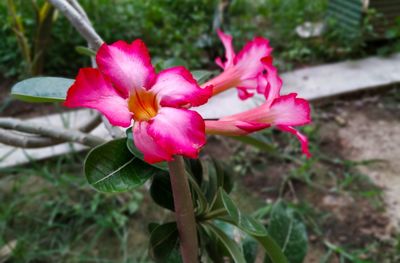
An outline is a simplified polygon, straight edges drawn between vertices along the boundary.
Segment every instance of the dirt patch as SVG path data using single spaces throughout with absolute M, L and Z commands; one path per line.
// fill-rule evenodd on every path
M 367 104 L 362 110 L 351 106 L 348 110 L 349 121 L 346 126 L 340 129 L 338 135 L 345 147 L 343 153 L 344 156 L 350 159 L 359 161 L 376 160 L 377 162 L 364 166 L 357 167 L 360 172 L 370 177 L 376 185 L 384 189 L 384 195 L 387 206 L 387 213 L 392 220 L 391 223 L 399 228 L 400 224 L 400 134 L 400 104 L 397 104 L 397 108 L 386 108 L 378 104 Z

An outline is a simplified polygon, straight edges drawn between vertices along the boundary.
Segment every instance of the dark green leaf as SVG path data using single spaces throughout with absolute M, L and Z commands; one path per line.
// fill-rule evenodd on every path
M 17 83 L 12 87 L 11 94 L 16 98 L 24 101 L 33 102 L 61 102 L 65 100 L 68 89 L 73 84 L 74 80 L 65 78 L 53 77 L 36 77 L 34 78 L 30 78 Z
M 148 226 L 148 230 L 151 235 L 151 232 L 153 232 L 155 228 L 159 226 L 161 224 L 153 222 L 151 223 L 149 223 Z
M 279 263 L 291 263 L 291 261 L 288 261 L 278 244 L 277 244 L 271 236 L 267 235 L 265 236 L 253 236 L 254 240 L 255 239 L 262 245 L 268 256 L 266 256 L 265 261 L 266 262 Z
M 163 61 L 161 64 L 162 69 L 165 69 L 177 66 L 183 66 L 187 68 L 188 67 L 187 62 L 179 58 L 170 58 L 168 59 Z
M 255 133 L 245 136 L 236 136 L 230 137 L 243 143 L 245 143 L 251 145 L 263 151 L 269 152 L 273 152 L 275 151 L 275 147 L 260 133 Z
M 177 227 L 175 222 L 166 223 L 158 226 L 151 232 L 150 239 L 150 250 L 153 257 L 159 262 L 167 262 L 166 258 L 167 259 L 175 249 L 178 244 L 178 232 Z
M 213 74 L 213 72 L 208 70 L 195 70 L 191 72 L 193 76 L 199 84 L 201 84 L 207 81 Z
M 242 247 L 243 253 L 247 263 L 254 263 L 256 259 L 258 251 L 258 245 L 257 241 L 250 237 L 246 235 L 241 243 L 242 243 Z
M 244 214 L 239 210 L 226 192 L 220 187 L 219 193 L 223 204 L 230 217 L 237 226 L 238 227 L 250 235 L 257 236 L 264 236 L 268 234 L 264 226 L 256 220 L 249 216 Z
M 233 240 L 226 234 L 220 229 L 212 224 L 205 224 L 201 226 L 203 226 L 205 230 L 209 235 L 213 235 L 220 240 L 220 241 L 229 253 L 231 257 L 234 261 L 236 263 L 246 263 L 246 262 L 243 255 L 241 250 L 237 243 Z
M 290 263 L 299 263 L 303 262 L 305 256 L 307 251 L 307 235 L 305 226 L 295 215 L 293 209 L 287 208 L 285 204 L 281 200 L 273 206 L 271 213 L 270 221 L 268 227 L 268 232 L 281 248 Z
M 127 191 L 140 186 L 148 180 L 151 176 L 160 172 L 160 170 L 146 163 L 132 155 L 126 146 L 126 138 L 122 138 L 105 143 L 92 149 L 87 156 L 84 165 L 84 169 L 86 177 L 89 183 L 96 189 L 103 192 L 120 192 Z
M 76 46 L 75 49 L 79 54 L 84 55 L 91 57 L 92 57 L 96 56 L 96 52 L 92 49 L 84 46 Z
M 130 128 L 126 130 L 126 132 L 127 138 L 126 143 L 128 150 L 135 156 L 140 159 L 144 161 L 144 157 L 143 153 L 139 151 L 136 147 L 134 143 L 134 139 L 132 131 L 132 128 Z M 160 169 L 168 172 L 169 171 L 168 166 L 166 162 L 159 162 L 161 163 L 149 164 Z
M 150 189 L 150 193 L 153 200 L 159 205 L 164 208 L 174 211 L 174 203 L 172 190 L 169 176 L 166 172 L 162 174 L 158 174 L 153 177 L 152 183 Z

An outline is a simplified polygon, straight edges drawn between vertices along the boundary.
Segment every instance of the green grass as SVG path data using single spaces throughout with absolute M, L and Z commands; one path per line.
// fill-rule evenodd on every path
M 147 258 L 146 221 L 140 220 L 141 215 L 138 211 L 143 199 L 143 193 L 139 191 L 132 193 L 113 195 L 100 193 L 90 188 L 81 172 L 81 155 L 59 157 L 51 161 L 32 163 L 22 168 L 9 169 L 2 171 L 0 179 L 1 198 L 0 207 L 0 248 L 13 241 L 17 242 L 11 256 L 12 262 L 117 262 L 142 262 L 146 262 Z

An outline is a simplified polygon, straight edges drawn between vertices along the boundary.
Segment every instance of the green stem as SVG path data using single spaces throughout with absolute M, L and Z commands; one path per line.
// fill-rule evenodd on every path
M 194 263 L 198 262 L 198 244 L 196 224 L 192 199 L 187 175 L 186 177 L 184 162 L 182 156 L 175 156 L 175 160 L 168 162 L 169 169 L 174 202 L 175 213 L 180 239 L 180 247 L 182 258 L 184 263 Z

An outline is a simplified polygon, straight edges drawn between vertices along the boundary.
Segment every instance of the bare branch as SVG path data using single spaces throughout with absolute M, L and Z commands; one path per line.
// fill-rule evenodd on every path
M 64 142 L 59 140 L 43 136 L 22 134 L 13 132 L 9 130 L 3 130 L 2 128 L 0 136 L 0 143 L 13 146 L 27 148 L 36 148 L 52 146 L 59 144 Z M 82 132 L 86 133 L 91 131 L 97 127 L 102 121 L 100 116 L 97 112 L 93 112 L 94 114 L 86 122 L 81 125 L 76 127 L 76 129 Z
M 88 17 L 86 12 L 85 11 L 82 7 L 77 0 L 67 0 L 68 2 L 86 21 L 91 25 L 91 23 Z
M 59 143 L 62 141 L 58 141 L 51 138 L 35 136 L 24 135 L 16 132 L 0 128 L 0 143 L 1 143 L 12 146 L 24 148 L 38 148 Z
M 57 127 L 45 126 L 27 121 L 20 120 L 11 118 L 0 118 L 0 128 L 9 129 L 33 134 L 37 134 L 42 135 L 53 138 L 60 141 L 67 141 L 76 142 L 85 145 L 93 147 L 105 142 L 103 138 L 78 131 L 74 130 L 64 129 Z M 14 139 L 16 138 L 14 135 Z
M 99 48 L 104 41 L 102 39 L 97 33 L 84 16 L 81 15 L 79 11 L 66 1 L 64 0 L 47 0 L 52 4 L 62 13 L 65 15 L 70 22 L 87 42 L 96 50 Z M 77 2 L 75 5 L 79 5 Z

